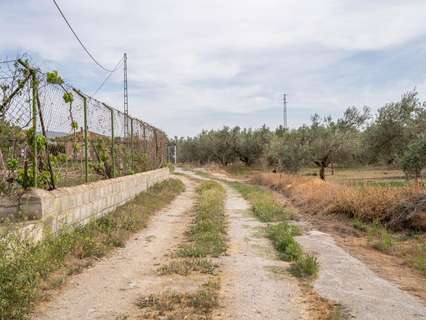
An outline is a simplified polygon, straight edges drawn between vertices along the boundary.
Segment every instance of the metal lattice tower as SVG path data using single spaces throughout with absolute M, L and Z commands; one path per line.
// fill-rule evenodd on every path
M 288 129 L 287 116 L 287 94 L 284 93 L 283 98 L 283 128 L 287 130 Z
M 127 55 L 125 52 L 123 57 L 124 63 L 124 112 L 125 116 L 124 123 L 124 135 L 127 136 L 129 135 L 129 130 L 128 125 L 129 121 L 128 114 L 128 91 L 127 72 Z

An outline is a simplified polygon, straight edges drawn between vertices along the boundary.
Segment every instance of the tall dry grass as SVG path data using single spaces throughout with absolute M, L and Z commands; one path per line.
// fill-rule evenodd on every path
M 311 214 L 343 214 L 351 217 L 355 217 L 367 221 L 377 221 L 394 228 L 405 227 L 413 227 L 414 218 L 426 210 L 426 193 L 424 189 L 420 190 L 410 187 L 393 188 L 369 186 L 349 186 L 323 181 L 315 177 L 311 177 L 276 173 L 260 173 L 255 175 L 251 178 L 253 183 L 270 187 L 283 193 L 292 200 L 295 204 Z

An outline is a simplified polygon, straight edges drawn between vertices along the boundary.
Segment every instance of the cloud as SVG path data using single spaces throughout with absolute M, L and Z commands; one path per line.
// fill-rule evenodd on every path
M 223 125 L 256 126 L 262 125 L 277 126 L 281 121 L 281 94 L 286 91 L 289 97 L 289 122 L 292 127 L 308 122 L 312 113 L 337 115 L 350 105 L 368 105 L 376 107 L 390 100 L 398 99 L 402 92 L 416 87 L 421 90 L 426 82 L 425 48 L 423 44 L 426 31 L 425 18 L 426 2 L 422 0 L 403 1 L 393 0 L 325 0 L 321 1 L 271 0 L 206 0 L 106 1 L 80 0 L 71 1 L 57 0 L 79 35 L 96 57 L 107 66 L 112 67 L 126 50 L 129 57 L 129 108 L 131 113 L 162 128 L 171 135 L 193 135 L 203 128 L 218 127 Z M 56 69 L 76 86 L 91 94 L 106 75 L 88 59 L 61 19 L 51 1 L 24 0 L 19 2 L 0 0 L 1 56 L 13 56 L 17 51 L 28 52 L 43 69 Z M 121 104 L 122 73 L 113 75 L 98 97 L 120 108 Z

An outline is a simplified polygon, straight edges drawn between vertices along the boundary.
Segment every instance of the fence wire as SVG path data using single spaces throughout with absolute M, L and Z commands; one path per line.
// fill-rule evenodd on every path
M 63 81 L 55 72 L 43 73 L 22 61 L 9 61 L 0 64 L 0 194 L 15 194 L 29 187 L 51 189 L 121 176 L 158 168 L 165 165 L 167 148 L 167 137 L 164 132 L 138 119 L 130 117 L 116 109 L 82 93 Z

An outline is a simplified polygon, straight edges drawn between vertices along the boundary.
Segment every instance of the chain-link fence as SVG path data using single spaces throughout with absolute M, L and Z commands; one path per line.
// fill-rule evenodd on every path
M 166 160 L 167 146 L 167 137 L 164 132 L 140 120 L 131 117 L 81 92 L 65 82 L 56 72 L 43 73 L 39 70 L 32 67 L 25 60 L 0 62 L 0 194 L 12 194 L 30 187 L 36 187 L 50 190 L 58 187 L 73 185 L 146 171 L 163 166 Z

